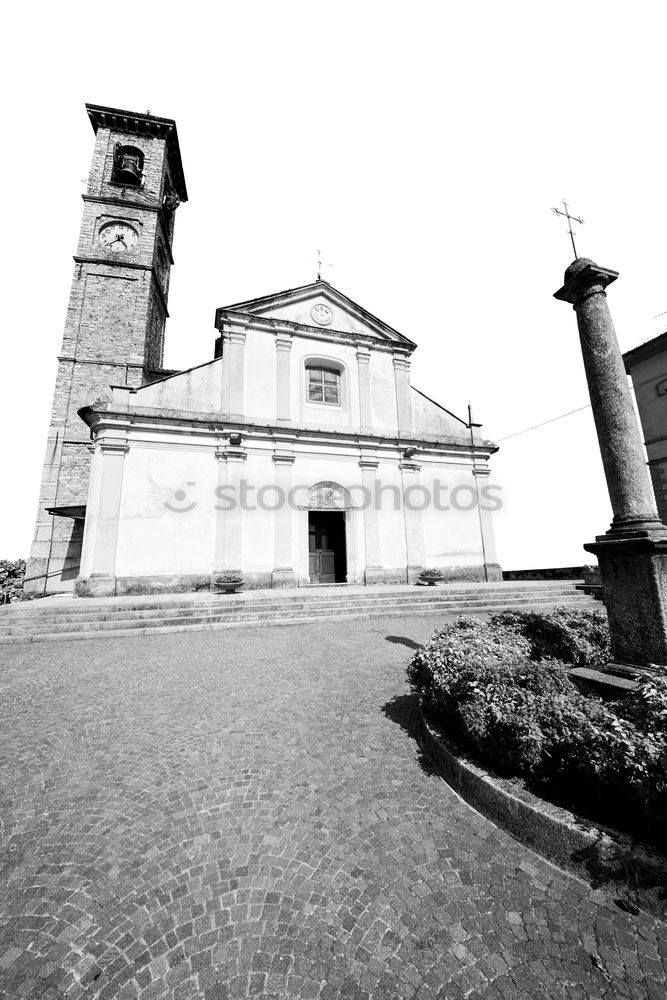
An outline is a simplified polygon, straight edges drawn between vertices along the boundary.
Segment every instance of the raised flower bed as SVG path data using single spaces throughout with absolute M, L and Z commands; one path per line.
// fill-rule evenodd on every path
M 436 632 L 431 640 L 416 652 L 408 668 L 408 677 L 420 695 L 422 706 L 483 765 L 488 765 L 500 776 L 522 778 L 533 792 L 581 815 L 636 836 L 665 851 L 667 828 L 667 679 L 657 678 L 640 683 L 621 700 L 606 703 L 580 693 L 568 674 L 572 666 L 597 668 L 608 662 L 611 653 L 605 611 L 578 611 L 562 608 L 549 615 L 512 611 L 492 616 L 488 624 L 466 617 Z

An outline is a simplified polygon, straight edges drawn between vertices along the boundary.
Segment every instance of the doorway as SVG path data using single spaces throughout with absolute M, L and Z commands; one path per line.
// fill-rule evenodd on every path
M 346 583 L 347 566 L 346 561 L 346 531 L 344 511 L 309 511 L 308 516 L 309 542 L 309 571 L 310 583 Z

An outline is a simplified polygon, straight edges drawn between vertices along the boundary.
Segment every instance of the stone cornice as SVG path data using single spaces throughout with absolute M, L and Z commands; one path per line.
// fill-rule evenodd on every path
M 248 313 L 225 309 L 219 309 L 216 314 L 216 328 L 225 335 L 225 325 L 271 333 L 284 336 L 305 338 L 327 342 L 335 342 L 353 345 L 362 345 L 372 349 L 394 354 L 396 358 L 408 359 L 416 345 L 391 341 L 383 341 L 369 334 L 336 330 L 292 322 L 274 317 L 263 317 Z
M 348 449 L 371 449 L 394 452 L 403 451 L 408 447 L 419 447 L 420 459 L 468 456 L 472 454 L 469 439 L 435 439 L 401 436 L 389 434 L 369 434 L 354 430 L 339 430 L 320 428 L 287 428 L 283 425 L 267 423 L 255 424 L 239 420 L 222 420 L 219 413 L 197 414 L 173 410 L 167 415 L 163 409 L 135 408 L 131 412 L 93 407 L 84 407 L 78 413 L 89 426 L 93 435 L 108 427 L 140 430 L 150 433 L 163 432 L 170 435 L 190 435 L 202 439 L 211 439 L 211 444 L 219 444 L 220 434 L 242 433 L 246 448 L 251 442 L 271 444 L 279 442 L 281 449 L 292 450 L 295 445 L 311 445 L 336 444 Z M 475 443 L 474 453 L 479 462 L 485 461 L 497 450 L 495 445 Z
M 145 202 L 118 197 L 95 195 L 85 193 L 81 195 L 84 202 L 113 205 L 118 207 L 142 210 L 153 213 L 160 213 L 160 206 L 154 202 Z
M 145 364 L 136 362 L 129 362 L 125 360 L 102 358 L 80 358 L 68 355 L 58 355 L 57 360 L 70 362 L 78 364 L 88 364 L 128 368 L 144 369 Z
M 124 260 L 112 260 L 107 257 L 98 257 L 91 255 L 82 256 L 76 255 L 72 259 L 78 264 L 89 263 L 108 266 L 115 268 L 120 267 L 136 270 L 149 271 L 153 271 L 153 264 L 145 264 Z
M 330 304 L 342 309 L 353 316 L 358 322 L 374 331 L 379 338 L 404 347 L 409 353 L 417 347 L 415 343 L 323 279 L 319 278 L 315 282 L 302 286 L 221 307 L 216 312 L 216 325 L 220 315 L 225 312 L 242 313 L 260 318 L 267 312 L 278 307 L 309 300 L 315 295 L 320 296 Z

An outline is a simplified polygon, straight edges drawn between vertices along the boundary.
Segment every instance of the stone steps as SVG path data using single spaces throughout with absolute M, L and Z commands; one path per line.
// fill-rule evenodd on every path
M 559 596 L 575 596 L 576 586 L 571 583 L 550 582 L 543 584 L 501 584 L 453 585 L 429 588 L 406 587 L 346 588 L 335 590 L 326 587 L 281 591 L 246 592 L 239 595 L 199 593 L 101 599 L 63 599 L 63 604 L 54 603 L 54 598 L 9 606 L 0 610 L 0 626 L 23 620 L 61 621 L 66 619 L 140 613 L 145 611 L 186 609 L 190 611 L 213 608 L 241 608 L 251 604 L 267 608 L 271 606 L 294 606 L 344 605 L 353 600 L 359 603 L 369 602 L 375 605 L 386 602 L 409 601 L 434 602 L 468 600 L 485 600 L 492 596 L 510 600 L 523 596 L 558 599 Z
M 557 605 L 596 608 L 596 601 L 577 592 L 571 584 L 567 586 L 528 588 L 485 586 L 454 592 L 454 588 L 440 588 L 431 594 L 411 587 L 394 593 L 383 593 L 378 589 L 340 596 L 319 594 L 313 597 L 293 593 L 289 596 L 236 599 L 212 595 L 212 599 L 202 600 L 193 595 L 188 600 L 150 600 L 128 606 L 123 598 L 100 604 L 96 608 L 69 606 L 31 614 L 29 607 L 24 606 L 19 614 L 1 616 L 0 621 L 0 643 L 6 644 L 63 639 L 159 634 L 163 632 L 296 624 L 329 620 L 440 613 L 449 617 L 467 613 L 491 613 L 511 607 L 549 611 Z

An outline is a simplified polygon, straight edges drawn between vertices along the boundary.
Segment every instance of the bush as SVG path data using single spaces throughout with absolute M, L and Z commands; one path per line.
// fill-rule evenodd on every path
M 572 662 L 598 662 L 608 640 L 603 613 L 558 610 L 553 616 L 510 612 L 494 616 L 488 625 L 465 617 L 435 633 L 414 655 L 408 667 L 408 678 L 420 692 L 423 704 L 482 762 L 490 764 L 498 773 L 525 778 L 526 783 L 584 813 L 658 841 L 667 828 L 667 680 L 650 681 L 619 703 L 604 703 L 582 696 L 567 674 Z M 570 659 L 539 658 L 541 653 L 557 649 L 567 653 Z
M 491 617 L 490 622 L 492 627 L 498 626 L 515 629 L 531 643 L 531 658 L 540 659 L 550 657 L 562 660 L 573 665 L 595 667 L 604 665 L 611 657 L 610 637 L 606 613 L 602 610 L 584 611 L 560 607 L 550 614 L 541 614 L 533 612 L 505 611 Z
M 0 605 L 4 603 L 9 603 L 23 600 L 23 580 L 25 573 L 26 564 L 25 560 L 18 560 L 14 561 L 6 560 L 0 560 Z

